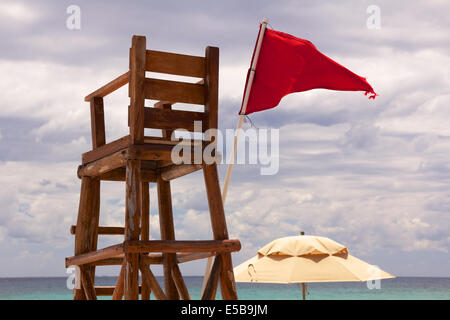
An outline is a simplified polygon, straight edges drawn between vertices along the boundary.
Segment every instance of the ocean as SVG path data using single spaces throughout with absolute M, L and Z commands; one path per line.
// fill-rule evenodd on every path
M 345 283 L 314 283 L 308 284 L 308 292 L 307 299 L 314 300 L 371 300 L 375 299 L 384 300 L 431 300 L 450 300 L 450 278 L 412 277 L 399 277 L 394 279 L 381 280 L 379 289 L 368 289 L 367 283 L 349 282 Z M 71 290 L 66 287 L 67 278 L 61 277 L 53 278 L 0 278 L 0 300 L 72 300 Z M 284 300 L 301 299 L 301 292 L 296 284 L 286 285 L 282 284 L 236 283 L 239 299 L 252 300 Z M 188 276 L 185 280 L 192 299 L 200 299 L 202 277 Z M 114 285 L 116 277 L 96 277 L 96 285 Z M 161 285 L 163 278 L 157 277 Z M 99 297 L 99 299 L 110 299 L 110 297 Z M 216 298 L 220 299 L 220 289 Z

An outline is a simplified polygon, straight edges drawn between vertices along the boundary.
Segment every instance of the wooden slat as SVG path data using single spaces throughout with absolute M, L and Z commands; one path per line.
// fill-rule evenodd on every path
M 179 263 L 183 263 L 207 258 L 216 254 L 212 252 L 196 252 L 194 253 L 180 253 L 176 255 L 176 262 Z M 141 255 L 141 259 L 144 263 L 149 264 L 162 264 L 163 262 L 162 255 L 160 254 L 149 254 L 147 255 Z M 104 261 L 109 261 L 114 262 L 113 259 L 119 259 L 116 264 L 120 264 L 119 262 L 121 258 L 111 258 Z
M 104 157 L 112 154 L 129 146 L 130 144 L 130 136 L 128 135 L 113 141 L 101 146 L 97 147 L 97 149 L 82 154 L 82 163 L 85 164 L 89 163 Z
M 101 146 L 105 145 L 106 141 L 105 136 L 105 128 L 104 113 L 103 98 L 99 97 L 94 97 L 90 102 L 91 124 L 91 128 L 92 142 L 93 150 Z
M 81 265 L 86 264 L 105 259 L 115 257 L 124 253 L 123 244 L 118 244 L 116 245 L 110 246 L 102 249 L 91 252 L 76 255 L 71 257 L 67 257 L 65 263 L 66 261 L 66 268 L 75 265 Z
M 162 252 L 174 253 L 179 252 L 232 252 L 239 251 L 241 247 L 239 240 L 233 239 L 227 240 L 161 240 L 139 241 L 125 241 L 124 245 L 127 252 L 135 253 Z
M 180 54 L 171 53 L 151 50 L 147 50 L 146 55 L 146 71 L 170 74 L 203 78 L 205 71 L 205 60 L 203 57 Z
M 98 234 L 105 235 L 124 235 L 124 227 L 103 226 L 102 226 L 99 226 L 98 229 Z M 70 233 L 74 235 L 76 232 L 77 225 L 72 225 L 70 228 Z
M 171 109 L 173 104 L 176 102 L 170 101 L 159 101 L 155 103 L 154 106 L 156 108 Z M 204 79 L 202 79 L 197 82 L 194 82 L 197 84 L 204 85 Z
M 183 263 L 193 261 L 210 257 L 215 255 L 214 253 L 210 252 L 197 252 L 195 253 L 183 253 L 177 254 L 177 262 L 179 263 Z
M 160 137 L 145 137 L 144 139 L 144 143 L 149 144 L 172 145 L 171 146 L 177 145 L 181 141 L 180 139 L 174 140 L 170 140 L 166 138 Z
M 190 131 L 194 131 L 194 122 L 199 121 L 203 124 L 205 117 L 205 113 L 199 112 L 186 111 L 166 109 L 156 108 L 150 108 L 146 107 L 144 110 L 144 124 L 145 128 L 167 129 L 171 130 L 178 129 L 184 129 Z
M 130 159 L 153 160 L 171 160 L 171 154 L 173 146 L 163 145 L 150 145 L 136 145 L 128 147 L 127 158 Z
M 152 143 L 148 140 L 149 143 L 138 145 L 132 145 L 126 148 L 105 156 L 99 158 L 98 155 L 89 155 L 89 160 L 96 158 L 98 159 L 88 162 L 79 167 L 78 172 L 78 177 L 87 176 L 95 176 L 100 178 L 103 180 L 121 180 L 119 169 L 117 174 L 117 178 L 115 174 L 107 175 L 104 174 L 120 167 L 124 167 L 126 159 L 138 159 L 151 161 L 160 160 L 171 160 L 171 155 L 172 149 L 177 142 L 167 144 L 161 139 L 155 139 L 155 141 L 161 141 L 161 143 Z M 143 172 L 147 172 L 148 176 L 146 179 L 149 182 L 155 182 L 155 178 L 151 173 L 144 169 Z M 198 140 L 192 140 L 191 143 L 192 147 L 190 151 L 194 152 L 194 142 L 198 142 Z M 93 151 L 99 151 L 102 147 L 100 148 Z
M 173 140 L 169 138 L 157 137 L 145 137 L 144 139 L 144 143 L 149 144 L 154 144 L 167 145 L 174 146 L 179 144 L 184 145 L 197 145 L 202 146 L 203 144 L 203 140 L 197 139 L 188 139 L 178 138 Z M 159 164 L 158 167 L 162 167 Z
M 165 80 L 148 78 L 145 81 L 145 99 L 170 101 L 175 102 L 203 105 L 205 103 L 204 90 L 204 85 L 199 84 Z
M 202 169 L 202 165 L 200 164 L 182 164 L 180 165 L 174 165 L 165 167 L 161 169 L 160 173 L 161 177 L 163 180 L 168 181 L 178 178 L 196 171 Z
M 129 82 L 129 71 L 111 81 L 97 90 L 86 96 L 84 100 L 87 102 L 91 101 L 92 98 L 97 97 L 103 97 L 111 93 Z
M 100 175 L 98 177 L 99 180 L 112 181 L 125 181 L 126 176 L 126 172 L 125 168 L 118 168 Z M 151 182 L 156 182 L 156 174 L 155 170 L 148 170 L 142 169 L 141 172 L 141 181 L 146 183 Z
M 90 263 L 87 265 L 98 266 L 105 266 L 118 265 L 122 265 L 123 263 L 123 257 L 116 257 L 112 258 L 108 258 L 93 262 L 94 263 Z
M 130 159 L 153 160 L 168 160 L 172 165 L 172 149 L 175 147 L 172 145 L 166 145 L 146 144 L 144 145 L 137 145 L 129 147 L 127 153 L 127 158 Z M 186 146 L 178 150 L 180 158 L 184 161 L 185 157 L 183 152 L 189 152 L 185 160 L 189 163 L 196 163 L 197 159 L 202 159 L 202 146 L 197 146 L 191 145 L 190 147 Z
M 162 254 L 144 254 L 140 256 L 141 262 L 151 265 L 152 264 L 163 264 L 163 259 Z

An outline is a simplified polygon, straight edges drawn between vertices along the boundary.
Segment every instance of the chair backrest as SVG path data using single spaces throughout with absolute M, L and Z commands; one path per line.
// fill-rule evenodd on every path
M 142 36 L 133 36 L 130 52 L 130 59 L 129 92 L 130 100 L 129 117 L 130 135 L 133 143 L 144 143 L 144 128 L 164 129 L 163 131 L 170 132 L 176 129 L 183 129 L 194 132 L 194 121 L 202 121 L 202 131 L 218 128 L 218 87 L 219 51 L 218 47 L 207 47 L 204 57 L 186 55 L 150 50 L 146 50 L 146 38 Z M 145 77 L 145 71 L 198 78 L 203 80 L 196 83 L 191 83 L 149 78 Z M 172 110 L 170 106 L 176 102 L 192 104 L 204 105 L 204 112 Z M 145 107 L 145 99 L 160 100 L 154 107 Z

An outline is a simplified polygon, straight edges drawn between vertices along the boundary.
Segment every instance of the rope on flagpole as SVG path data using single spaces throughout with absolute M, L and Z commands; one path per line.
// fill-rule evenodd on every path
M 268 23 L 268 19 L 264 18 L 261 23 L 261 27 L 255 50 L 255 52 L 249 74 L 248 81 L 244 95 L 244 97 L 241 114 L 240 114 L 235 137 L 234 138 L 234 143 L 228 166 L 223 188 L 222 191 L 222 200 L 224 205 L 226 200 L 232 171 L 236 154 L 237 147 L 241 130 L 244 122 L 246 110 L 254 77 L 257 63 L 258 60 L 264 34 Z M 202 287 L 202 296 L 205 289 L 211 270 L 212 261 L 212 257 L 209 257 L 206 269 Z

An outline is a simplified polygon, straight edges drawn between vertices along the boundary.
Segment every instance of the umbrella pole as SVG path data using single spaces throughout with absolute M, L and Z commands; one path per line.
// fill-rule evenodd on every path
M 303 300 L 306 300 L 306 283 L 302 283 L 302 296 Z M 305 233 L 306 232 L 302 231 L 301 230 L 300 235 L 305 235 Z
M 304 283 L 302 283 L 302 294 L 303 300 L 306 300 L 306 284 Z
M 302 300 L 306 300 L 306 296 L 307 290 L 306 283 L 301 283 L 301 287 L 302 286 L 300 289 L 300 283 L 297 283 L 299 290 L 303 291 L 302 292 Z

